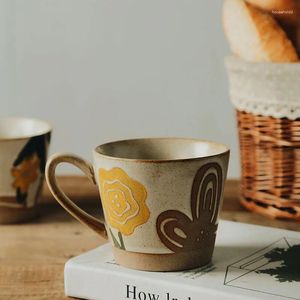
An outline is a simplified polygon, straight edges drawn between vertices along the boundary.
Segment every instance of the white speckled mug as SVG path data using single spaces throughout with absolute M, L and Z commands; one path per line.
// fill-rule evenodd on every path
M 229 157 L 229 151 L 227 147 L 221 144 L 195 139 L 173 138 L 147 138 L 112 142 L 98 146 L 94 150 L 94 165 L 72 154 L 56 154 L 48 160 L 46 168 L 46 179 L 52 193 L 58 202 L 73 216 L 110 240 L 116 261 L 123 266 L 138 269 L 156 271 L 169 271 L 193 268 L 209 263 L 213 252 L 218 222 L 219 211 L 221 206 L 224 182 L 226 177 Z M 62 162 L 67 162 L 77 166 L 99 187 L 100 195 L 104 212 L 105 224 L 86 213 L 74 204 L 58 187 L 55 177 L 56 166 Z

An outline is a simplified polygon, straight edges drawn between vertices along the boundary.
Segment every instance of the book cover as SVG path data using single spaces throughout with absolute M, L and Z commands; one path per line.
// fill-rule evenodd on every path
M 219 226 L 212 263 L 206 266 L 191 270 L 179 272 L 149 272 L 127 269 L 116 264 L 112 255 L 110 245 L 105 245 L 71 259 L 65 264 L 65 295 L 87 299 L 112 300 L 184 300 L 217 299 L 300 299 L 300 233 L 296 232 L 221 220 Z

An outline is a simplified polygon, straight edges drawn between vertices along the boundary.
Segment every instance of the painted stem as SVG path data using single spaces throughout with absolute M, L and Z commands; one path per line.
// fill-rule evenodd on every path
M 110 229 L 109 228 L 110 234 L 111 236 L 115 247 L 119 248 L 120 249 L 126 250 L 123 239 L 121 232 L 118 232 L 118 234 L 119 242 L 118 240 L 113 234 L 112 230 Z
M 121 245 L 119 246 L 121 246 L 120 249 L 126 250 L 123 239 L 121 232 L 118 232 L 118 235 L 120 242 Z

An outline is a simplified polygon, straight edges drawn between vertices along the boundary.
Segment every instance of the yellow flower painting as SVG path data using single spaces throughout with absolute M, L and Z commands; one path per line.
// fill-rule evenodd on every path
M 29 187 L 32 183 L 36 181 L 39 175 L 38 172 L 40 165 L 40 161 L 37 155 L 35 154 L 34 154 L 29 157 L 23 160 L 18 166 L 14 167 L 11 169 L 11 173 L 14 178 L 13 185 L 14 188 L 19 189 L 22 194 L 27 194 Z
M 150 214 L 149 210 L 146 204 L 147 193 L 145 188 L 142 184 L 128 176 L 125 171 L 120 168 L 114 168 L 110 170 L 100 169 L 99 170 L 100 191 L 103 205 L 106 215 L 106 219 L 110 226 L 116 229 L 121 233 L 127 236 L 131 235 L 138 226 L 146 223 L 149 218 Z

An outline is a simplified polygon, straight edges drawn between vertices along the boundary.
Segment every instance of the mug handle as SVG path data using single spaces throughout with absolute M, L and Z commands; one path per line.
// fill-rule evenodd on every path
M 94 172 L 93 167 L 89 162 L 83 159 L 76 155 L 68 153 L 63 153 L 59 154 L 55 154 L 50 157 L 47 162 L 45 175 L 47 183 L 51 192 L 55 199 L 59 202 L 61 206 L 75 218 L 80 222 L 86 225 L 92 229 L 106 239 L 107 239 L 107 234 L 104 223 L 101 222 L 96 218 L 87 213 L 76 205 L 62 190 L 57 183 L 55 172 L 57 166 L 61 163 L 68 163 L 74 165 L 80 169 L 88 178 L 92 182 L 96 184 L 95 176 Z

